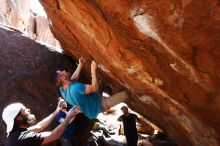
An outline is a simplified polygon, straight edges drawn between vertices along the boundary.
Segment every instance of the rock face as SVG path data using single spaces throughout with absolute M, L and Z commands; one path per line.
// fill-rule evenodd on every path
M 0 0 L 1 5 L 0 6 L 0 22 L 6 25 L 8 25 L 15 28 L 19 30 L 25 34 L 39 41 L 41 41 L 56 47 L 60 48 L 60 44 L 59 43 L 54 37 L 50 30 L 48 20 L 45 16 L 41 16 L 33 12 L 30 7 L 30 0 L 21 0 L 23 1 L 17 0 Z
M 109 77 L 109 81 L 113 82 L 116 86 L 115 91 L 121 87 L 127 87 L 132 91 L 133 95 L 130 105 L 133 109 L 141 114 L 164 130 L 181 146 L 191 145 L 192 146 L 216 146 L 220 144 L 220 127 L 219 123 L 220 119 L 220 42 L 220 10 L 219 1 L 215 0 L 209 0 L 205 1 L 197 0 L 137 0 L 133 1 L 123 0 L 99 0 L 77 1 L 40 0 L 52 23 L 52 30 L 56 37 L 60 42 L 65 52 L 75 58 L 83 56 L 88 60 L 96 60 L 100 64 L 100 74 Z
M 70 58 L 66 57 L 62 54 L 56 53 L 58 52 L 51 51 L 46 47 L 29 38 L 22 35 L 22 34 L 1 26 L 0 29 L 0 69 L 1 67 L 0 76 L 0 108 L 1 114 L 4 107 L 8 104 L 14 102 L 21 102 L 28 107 L 29 107 L 39 120 L 45 117 L 55 110 L 57 104 L 57 100 L 59 93 L 58 88 L 54 85 L 53 81 L 53 77 L 57 69 L 61 69 L 66 68 L 73 69 Z M 3 146 L 5 141 L 6 133 L 5 134 L 6 128 L 2 118 L 0 118 L 0 145 Z

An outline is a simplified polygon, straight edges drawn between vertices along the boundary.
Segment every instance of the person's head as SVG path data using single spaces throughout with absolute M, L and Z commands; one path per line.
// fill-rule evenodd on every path
M 32 114 L 30 114 L 30 109 L 26 108 L 23 104 L 19 103 L 14 103 L 9 105 L 5 108 L 4 109 L 2 115 L 2 119 L 3 119 L 7 126 L 7 130 L 6 131 L 7 133 L 11 132 L 14 128 L 22 127 L 26 127 L 26 128 L 35 124 L 36 119 L 34 115 Z
M 128 114 L 128 110 L 127 106 L 122 106 L 121 109 L 124 115 Z
M 56 86 L 62 86 L 65 81 L 70 81 L 70 73 L 65 71 L 66 70 L 61 71 L 59 70 L 55 73 L 57 73 L 56 78 Z

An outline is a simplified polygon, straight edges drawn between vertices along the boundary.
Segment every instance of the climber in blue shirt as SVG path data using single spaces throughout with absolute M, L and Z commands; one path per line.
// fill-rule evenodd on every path
M 70 78 L 70 73 L 65 71 L 65 70 L 61 71 L 57 71 L 56 82 L 56 86 L 60 86 L 60 90 L 61 94 L 65 101 L 73 106 L 77 105 L 78 106 L 80 107 L 81 112 L 83 112 L 87 117 L 91 119 L 95 119 L 100 112 L 104 111 L 113 106 L 121 102 L 125 102 L 129 96 L 128 92 L 123 91 L 113 95 L 107 98 L 102 97 L 102 91 L 98 92 L 99 86 L 96 75 L 97 63 L 94 61 L 92 61 L 91 66 L 91 75 L 92 79 L 91 84 L 83 84 L 75 81 L 79 80 L 78 79 L 83 65 L 86 61 L 82 56 L 79 60 L 79 62 L 78 66 Z

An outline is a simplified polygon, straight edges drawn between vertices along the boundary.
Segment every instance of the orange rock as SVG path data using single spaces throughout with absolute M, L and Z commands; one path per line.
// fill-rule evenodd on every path
M 205 145 L 215 146 L 219 145 L 220 125 L 218 124 L 220 120 L 219 112 L 220 110 L 220 50 L 220 40 L 219 2 L 215 0 L 202 1 L 196 0 L 181 1 L 179 0 L 134 0 L 136 1 L 118 0 L 60 1 L 50 0 L 41 0 L 42 3 L 52 23 L 52 31 L 61 44 L 66 53 L 77 59 L 81 56 L 85 57 L 89 62 L 93 59 L 102 65 L 107 71 L 100 70 L 99 75 L 103 77 L 114 85 L 114 90 L 121 90 L 122 87 L 127 87 L 132 91 L 133 97 L 130 101 L 129 105 L 136 111 L 168 133 L 176 141 L 178 145 L 192 145 L 190 146 Z

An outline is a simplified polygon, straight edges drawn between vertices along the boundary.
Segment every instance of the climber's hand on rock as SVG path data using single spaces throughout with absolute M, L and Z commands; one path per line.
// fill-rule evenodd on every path
M 84 65 L 85 61 L 86 62 L 85 58 L 81 57 L 79 59 L 79 65 Z

